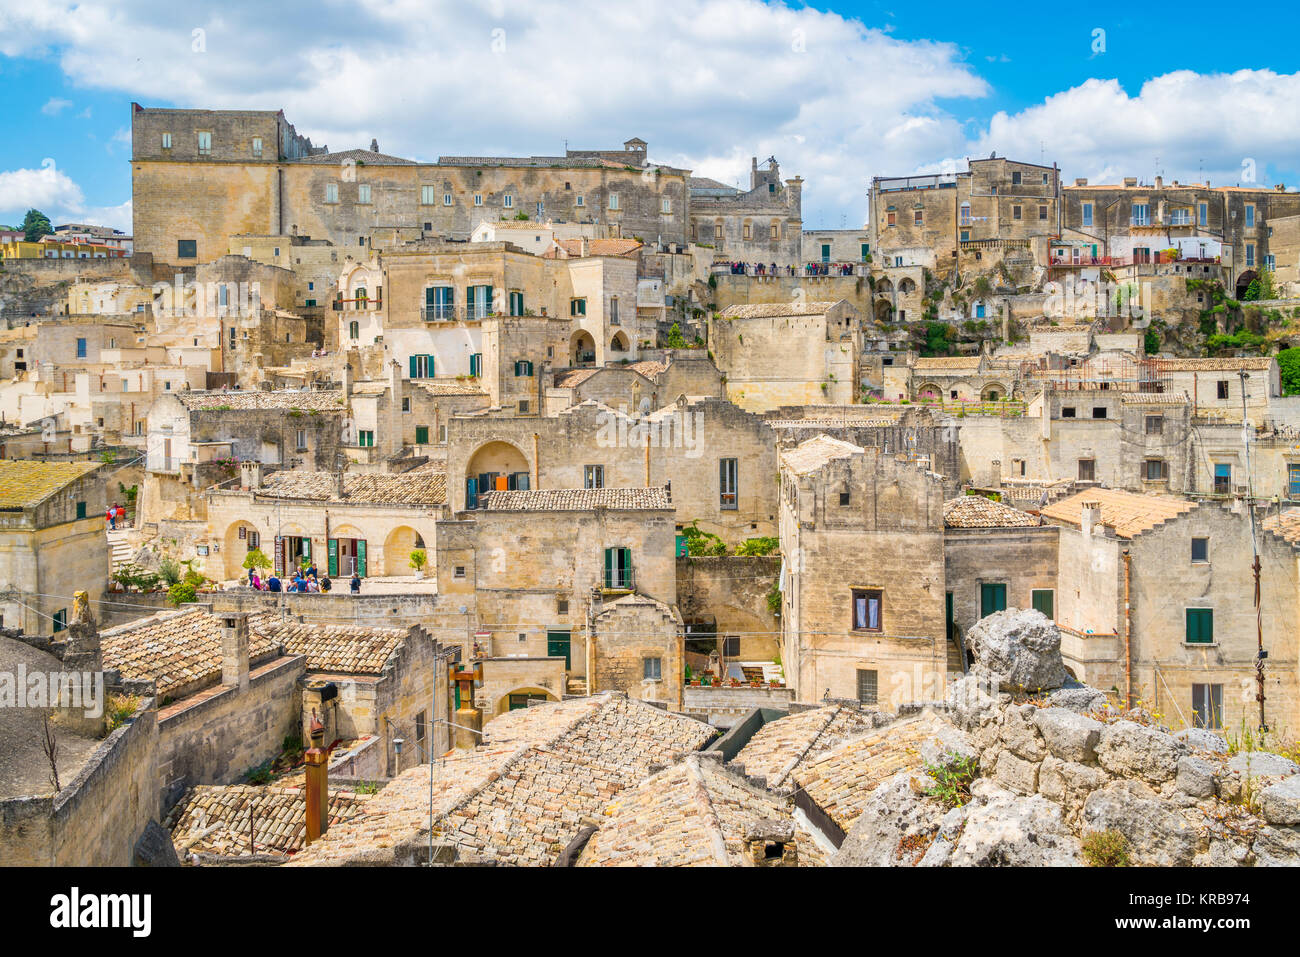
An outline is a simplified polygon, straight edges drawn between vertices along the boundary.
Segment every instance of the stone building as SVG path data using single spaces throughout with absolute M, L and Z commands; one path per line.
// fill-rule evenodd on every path
M 19 629 L 26 635 L 56 635 L 69 627 L 74 591 L 84 590 L 90 601 L 97 602 L 103 597 L 109 577 L 109 554 L 105 533 L 107 500 L 102 465 L 97 462 L 42 462 L 0 459 L 0 589 L 0 625 Z
M 710 319 L 708 339 L 718 366 L 726 378 L 728 398 L 747 411 L 765 411 L 783 405 L 851 405 L 857 400 L 861 343 L 860 317 L 850 304 L 842 300 L 838 302 L 793 302 L 784 304 L 732 306 Z M 805 343 L 800 349 L 790 348 L 793 341 Z
M 246 579 L 242 564 L 248 552 L 257 548 L 272 559 L 279 574 L 294 571 L 304 559 L 314 562 L 319 572 L 328 574 L 338 589 L 345 589 L 349 576 L 411 576 L 410 552 L 423 549 L 432 562 L 438 520 L 446 514 L 446 479 L 440 463 L 430 463 L 399 474 L 355 473 L 348 471 L 279 471 L 264 474 L 258 464 L 241 465 L 241 475 L 206 491 L 207 519 L 203 529 L 196 535 L 204 573 L 217 580 Z
M 785 675 L 800 701 L 815 701 L 825 697 L 853 699 L 889 708 L 898 702 L 938 698 L 947 670 L 942 478 L 908 461 L 821 435 L 781 454 L 780 538 L 783 561 L 781 621 Z
M 1276 268 L 1276 258 L 1271 245 L 1274 220 L 1300 215 L 1300 194 L 1277 187 L 1226 186 L 1212 187 L 1208 184 L 1167 184 L 1158 175 L 1151 184 L 1141 183 L 1137 177 L 1125 177 L 1120 184 L 1091 184 L 1084 178 L 1061 190 L 1062 224 L 1077 234 L 1098 240 L 1104 254 L 1133 262 L 1152 262 L 1161 251 L 1178 246 L 1180 240 L 1199 237 L 1224 244 L 1218 257 L 1222 265 L 1223 252 L 1231 252 L 1229 286 L 1239 300 L 1263 268 Z
M 801 203 L 802 179 L 798 177 L 782 181 L 776 157 L 768 157 L 762 170 L 756 156 L 751 162 L 750 189 L 742 190 L 707 178 L 693 177 L 688 180 L 690 199 L 690 241 L 712 247 L 716 258 L 766 265 L 789 266 L 801 262 L 802 220 Z
M 1183 725 L 1228 729 L 1257 724 L 1256 682 L 1257 622 L 1253 600 L 1251 525 L 1245 508 L 1104 489 L 1090 489 L 1043 508 L 1043 519 L 1060 526 L 1056 619 L 1061 629 L 1064 661 L 1078 679 L 1158 712 Z M 1293 728 L 1300 716 L 1297 676 L 1298 639 L 1294 625 L 1300 602 L 1295 540 L 1286 538 L 1286 526 L 1279 522 L 1257 530 L 1261 575 L 1263 646 L 1267 653 L 1265 694 L 1269 724 Z
M 593 691 L 620 690 L 635 698 L 681 706 L 681 618 L 675 608 L 674 508 L 664 488 L 606 488 L 490 491 L 476 510 L 456 512 L 453 520 L 438 523 L 437 574 L 440 599 L 465 608 L 466 628 L 475 628 L 475 659 L 534 658 L 540 675 L 552 673 L 547 658 L 563 658 L 566 673 Z M 486 715 L 511 710 L 510 696 L 530 693 L 553 700 L 564 690 L 543 688 L 535 680 L 482 703 Z
M 610 237 L 637 237 L 686 244 L 689 218 L 688 171 L 649 163 L 645 141 L 628 140 L 622 150 L 569 150 L 562 156 L 500 157 L 443 157 L 433 164 L 391 156 L 372 148 L 330 152 L 298 134 L 280 111 L 222 111 L 146 108 L 132 103 L 132 153 L 134 246 L 163 263 L 206 263 L 224 253 L 235 235 L 306 236 L 327 240 L 340 249 L 366 250 L 395 238 L 447 237 L 466 241 L 480 221 L 527 217 L 543 223 L 548 219 L 591 224 Z

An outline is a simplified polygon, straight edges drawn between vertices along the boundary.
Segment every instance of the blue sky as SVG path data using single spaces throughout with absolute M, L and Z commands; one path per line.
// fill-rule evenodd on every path
M 944 168 L 993 151 L 1029 161 L 1059 161 L 1066 176 L 1111 181 L 1125 175 L 1239 182 L 1254 168 L 1255 182 L 1300 184 L 1300 53 L 1292 42 L 1266 46 L 1267 36 L 1295 37 L 1300 18 L 1296 5 L 1254 9 L 1245 23 L 1220 5 L 1182 3 L 1155 20 L 1121 9 L 1040 12 L 1041 4 L 974 9 L 956 4 L 822 3 L 803 7 L 749 0 L 663 0 L 651 5 L 592 0 L 434 0 L 330 0 L 274 6 L 243 0 L 211 5 L 146 0 L 0 1 L 0 82 L 7 93 L 0 125 L 0 223 L 13 223 L 33 204 L 58 221 L 81 219 L 130 228 L 129 105 L 283 109 L 300 130 L 336 149 L 367 145 L 374 136 L 385 151 L 431 161 L 442 154 L 559 152 L 569 146 L 615 146 L 635 134 L 650 141 L 652 158 L 733 183 L 747 176 L 750 156 L 777 155 L 785 175 L 805 177 L 805 222 L 812 228 L 862 223 L 869 177 Z

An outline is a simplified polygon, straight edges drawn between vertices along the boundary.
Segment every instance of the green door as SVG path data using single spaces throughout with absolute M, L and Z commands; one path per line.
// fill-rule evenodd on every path
M 365 540 L 356 540 L 356 558 L 357 574 L 362 578 L 367 577 L 367 565 L 366 561 L 367 549 Z
M 328 573 L 330 577 L 334 578 L 338 576 L 338 540 L 333 538 L 327 539 L 328 567 Z
M 954 598 L 952 592 L 946 592 L 945 599 L 946 617 L 947 635 L 950 641 L 954 638 Z
M 1037 589 L 1032 591 L 1031 596 L 1031 602 L 1033 609 L 1040 612 L 1050 619 L 1054 619 L 1054 592 L 1049 589 Z
M 831 259 L 831 244 L 821 244 L 821 254 L 823 264 L 828 264 Z
M 981 585 L 981 617 L 986 617 L 992 613 L 1006 609 L 1006 583 L 987 583 Z
M 415 443 L 418 445 L 425 445 L 429 444 L 429 426 L 417 426 L 415 430 Z
M 565 669 L 569 670 L 571 663 L 570 658 L 571 636 L 570 631 L 547 631 L 547 655 L 553 657 L 563 656 L 565 660 Z

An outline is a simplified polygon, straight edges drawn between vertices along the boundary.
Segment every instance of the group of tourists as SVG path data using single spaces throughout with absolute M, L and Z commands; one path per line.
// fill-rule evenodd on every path
M 264 581 L 259 575 L 256 569 L 249 569 L 249 584 L 254 590 L 273 592 L 313 593 L 329 593 L 334 585 L 328 575 L 318 575 L 317 569 L 314 563 L 296 569 L 291 580 L 285 582 L 274 572 Z M 361 582 L 359 574 L 354 572 L 349 583 L 351 594 L 360 594 Z

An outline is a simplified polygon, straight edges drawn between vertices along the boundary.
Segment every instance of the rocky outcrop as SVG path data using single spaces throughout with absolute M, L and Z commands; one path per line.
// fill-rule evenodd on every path
M 1045 691 L 1061 688 L 1069 678 L 1060 655 L 1060 633 L 1055 623 L 1036 610 L 1009 609 L 985 617 L 971 629 L 966 641 L 976 664 L 972 671 L 998 677 L 1000 691 Z

